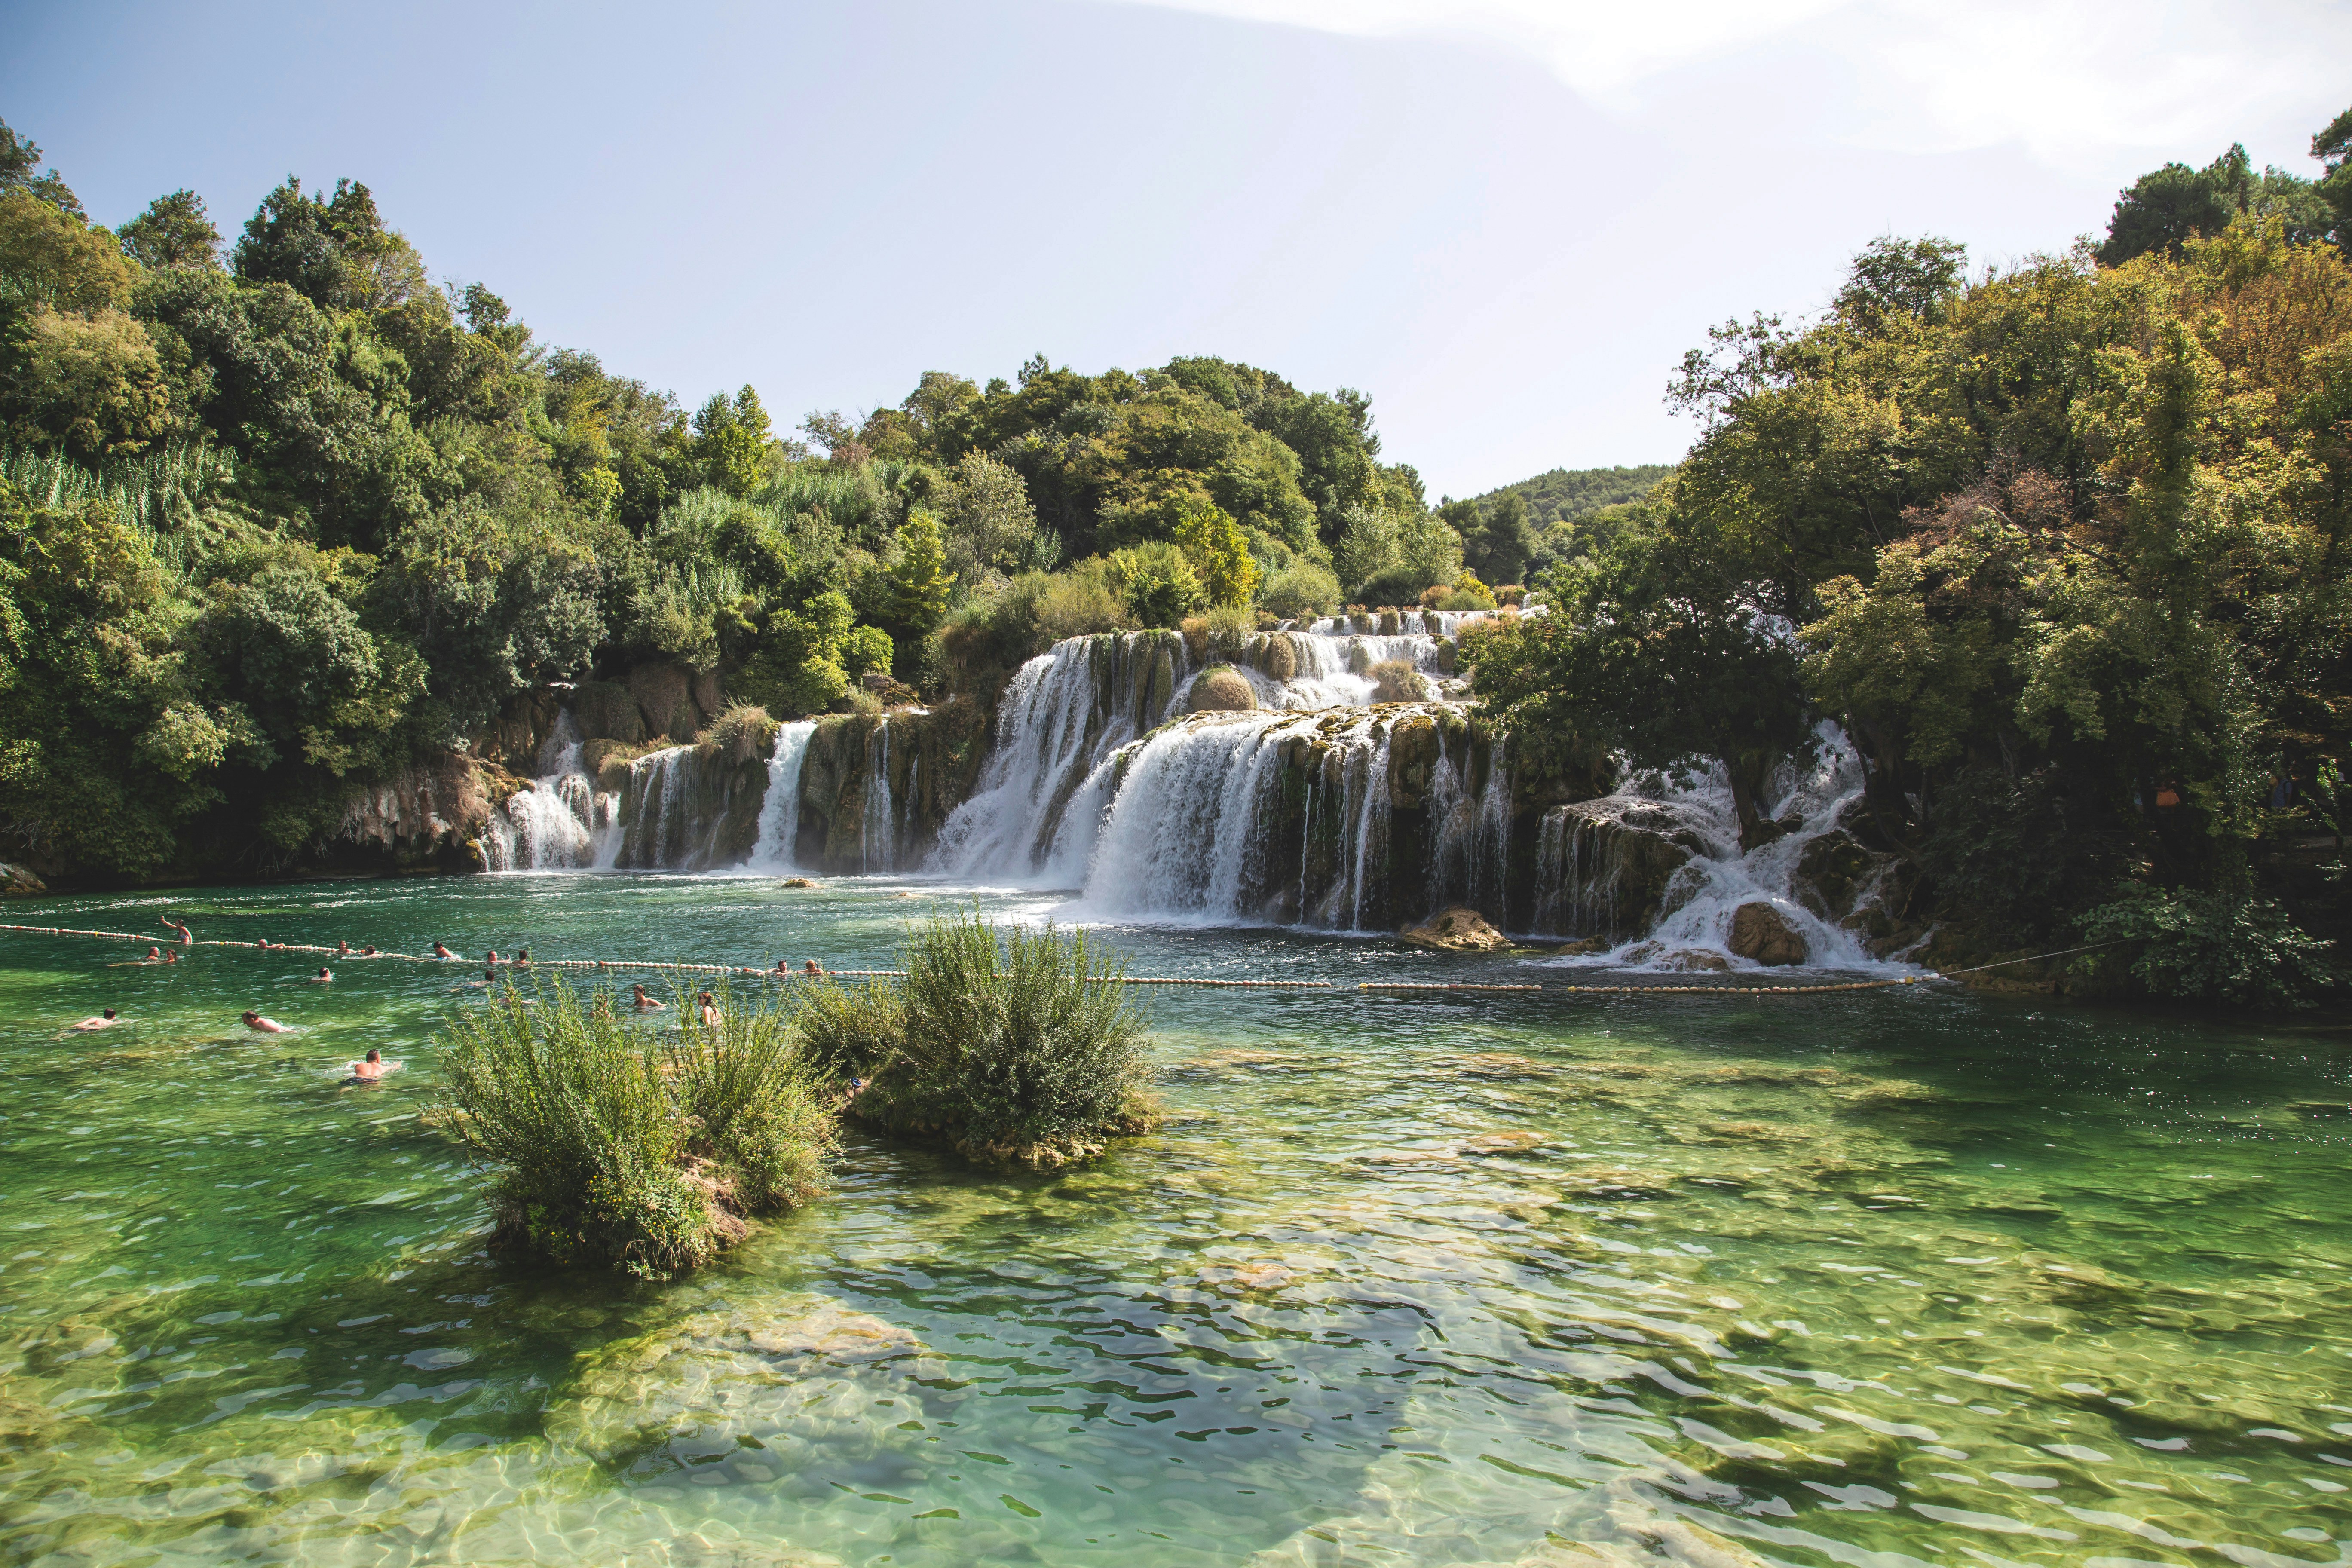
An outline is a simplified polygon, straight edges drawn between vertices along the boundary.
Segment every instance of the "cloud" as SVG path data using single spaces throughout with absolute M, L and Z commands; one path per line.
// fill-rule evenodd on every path
M 1826 142 L 1927 154 L 2014 145 L 2055 168 L 2106 172 L 2124 150 L 2205 161 L 2236 139 L 2296 168 L 2305 137 L 2341 108 L 2347 92 L 2340 64 L 2352 57 L 2352 7 L 2327 0 L 2139 0 L 2132 5 L 2053 0 L 1124 0 L 1120 1 L 1373 38 L 1432 37 L 1474 40 L 1536 60 L 1600 109 L 1632 121 L 1692 111 L 1708 122 L 1737 117 L 1738 100 L 1753 96 L 1766 141 Z

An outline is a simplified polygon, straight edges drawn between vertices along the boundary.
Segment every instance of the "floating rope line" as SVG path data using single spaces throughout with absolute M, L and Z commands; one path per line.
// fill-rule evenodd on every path
M 783 980 L 906 977 L 905 970 L 792 970 L 645 960 L 524 959 L 470 960 L 384 952 L 368 953 L 322 946 L 211 940 L 184 942 L 141 933 L 0 923 L 0 931 L 125 941 L 172 950 L 196 947 L 311 954 L 343 960 L 387 959 L 419 964 L 472 963 L 522 969 L 633 970 Z M 1781 996 L 1860 991 L 1902 986 L 2100 949 L 2139 939 L 2120 938 L 2042 954 L 1998 961 L 1958 970 L 1877 979 L 1791 986 L 1743 984 L 1736 981 L 1711 984 L 1365 982 L 1355 985 L 1358 992 L 1560 993 L 1573 994 L 1685 994 Z M 1118 977 L 1113 982 L 1120 984 L 1247 989 L 1337 990 L 1337 983 L 1322 980 L 1237 980 L 1160 976 Z

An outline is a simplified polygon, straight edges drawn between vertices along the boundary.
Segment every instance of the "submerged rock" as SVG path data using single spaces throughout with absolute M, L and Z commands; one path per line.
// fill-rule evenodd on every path
M 1456 906 L 1443 910 L 1420 926 L 1408 928 L 1399 933 L 1402 940 L 1418 946 L 1445 952 L 1495 952 L 1510 947 L 1510 941 L 1496 930 L 1476 910 Z
M 1609 952 L 1615 945 L 1607 937 L 1592 936 L 1564 944 L 1556 950 L 1557 955 L 1573 957 L 1596 955 Z
M 782 1395 L 796 1384 L 918 1355 L 924 1349 L 911 1331 L 835 1302 L 803 1299 L 785 1306 L 699 1312 L 665 1330 L 619 1342 L 583 1356 L 570 1395 L 549 1410 L 548 1434 L 609 1464 L 688 1433 L 707 1437 L 758 1432 L 785 1422 L 800 1402 Z
M 790 889 L 809 889 L 817 886 L 815 882 L 804 877 L 794 877 L 783 879 L 780 886 Z
M 1802 964 L 1810 954 L 1804 938 L 1775 907 L 1760 900 L 1741 904 L 1735 911 L 1727 946 L 1733 953 L 1769 966 Z

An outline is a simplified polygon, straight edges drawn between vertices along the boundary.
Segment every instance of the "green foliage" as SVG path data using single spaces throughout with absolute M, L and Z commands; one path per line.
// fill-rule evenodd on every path
M 1207 595 L 1188 556 L 1173 543 L 1158 542 L 1115 552 L 1109 558 L 1116 578 L 1119 598 L 1133 623 L 1143 627 L 1175 627 L 1204 603 Z
M 720 996 L 720 1023 L 710 1027 L 679 997 L 677 1037 L 669 1044 L 617 1019 L 613 994 L 602 988 L 584 1001 L 559 978 L 528 1001 L 510 988 L 450 1020 L 439 1055 L 446 1100 L 436 1118 L 493 1178 L 493 1205 L 502 1240 L 561 1264 L 616 1268 L 656 1279 L 708 1261 L 752 1218 L 807 1203 L 821 1192 L 834 1130 L 804 1068 L 786 1004 L 774 997 Z
M 367 185 L 340 179 L 329 198 L 303 195 L 299 179 L 291 178 L 268 195 L 232 251 L 236 278 L 247 283 L 283 282 L 321 309 L 331 310 L 377 310 L 401 304 L 427 289 L 423 260 L 403 237 L 384 226 Z
M 938 521 L 929 512 L 919 510 L 910 512 L 897 532 L 898 558 L 887 570 L 889 614 L 894 623 L 918 641 L 939 625 L 950 601 L 953 582 Z
M 1286 620 L 1330 614 L 1343 602 L 1337 576 L 1328 568 L 1307 562 L 1297 562 L 1271 575 L 1258 593 L 1258 603 L 1264 610 Z
M 2325 240 L 2336 230 L 2338 218 L 2325 190 L 2310 180 L 2273 167 L 2255 174 L 2243 145 L 2235 144 L 2203 170 L 2172 162 L 2141 177 L 2119 195 L 2097 258 L 2112 268 L 2150 253 L 2178 257 L 2191 238 L 2219 236 L 2239 216 L 2279 222 L 2286 237 L 2297 242 Z M 2318 148 L 2326 132 L 2314 138 L 2314 157 L 2325 157 Z
M 79 220 L 87 218 L 79 203 L 56 170 L 36 174 L 43 158 L 39 146 L 0 121 L 0 195 L 22 191 Z
M 859 1077 L 867 1082 L 852 1105 L 856 1114 L 903 1132 L 940 1134 L 979 1157 L 1037 1145 L 1092 1142 L 1143 1128 L 1150 1117 L 1142 1098 L 1144 1024 L 1118 983 L 1122 965 L 1091 947 L 1085 933 L 996 926 L 972 911 L 935 917 L 908 945 L 903 982 L 876 982 L 854 989 L 833 983 L 812 988 L 799 1026 L 813 1067 L 835 1082 Z
M 1246 540 L 1234 520 L 1213 504 L 1202 504 L 1188 509 L 1177 521 L 1173 542 L 1192 566 L 1209 605 L 1246 606 L 1252 602 L 1259 574 Z
M 123 253 L 146 268 L 194 267 L 218 269 L 221 236 L 207 216 L 201 195 L 184 188 L 155 199 L 140 216 L 116 230 Z
M 2284 907 L 2273 900 L 2129 884 L 2116 900 L 2091 910 L 2080 921 L 2084 937 L 2092 942 L 2127 940 L 2137 945 L 2127 961 L 2129 973 L 2154 995 L 2206 1003 L 2271 1008 L 2305 1007 L 2343 983 L 2323 956 L 2334 943 L 2315 939 L 2301 928 Z

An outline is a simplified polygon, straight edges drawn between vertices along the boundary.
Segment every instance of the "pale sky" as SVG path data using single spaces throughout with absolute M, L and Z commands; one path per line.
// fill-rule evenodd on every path
M 751 382 L 782 426 L 812 409 L 895 404 L 928 368 L 1009 379 L 1033 353 L 1087 372 L 1210 353 L 1268 366 L 1309 390 L 1352 384 L 1370 393 L 1389 458 L 1415 463 L 1435 496 L 1471 494 L 1552 468 L 1674 460 L 1692 434 L 1659 401 L 1679 355 L 1727 316 L 1818 310 L 1853 252 L 1876 235 L 1942 233 L 1999 264 L 2101 230 L 2118 186 L 2168 158 L 2201 164 L 2242 140 L 2255 160 L 2309 174 L 2308 138 L 2352 100 L 2352 0 L 2140 0 L 2133 5 L 1971 0 L 1690 0 L 1652 5 L 1407 0 L 1045 0 L 650 6 L 56 4 L 14 9 L 0 65 L 0 117 L 40 143 L 98 219 L 119 224 L 163 191 L 191 185 L 231 236 L 278 179 L 362 179 L 440 279 L 488 283 L 550 344 L 583 349 L 686 400 Z

